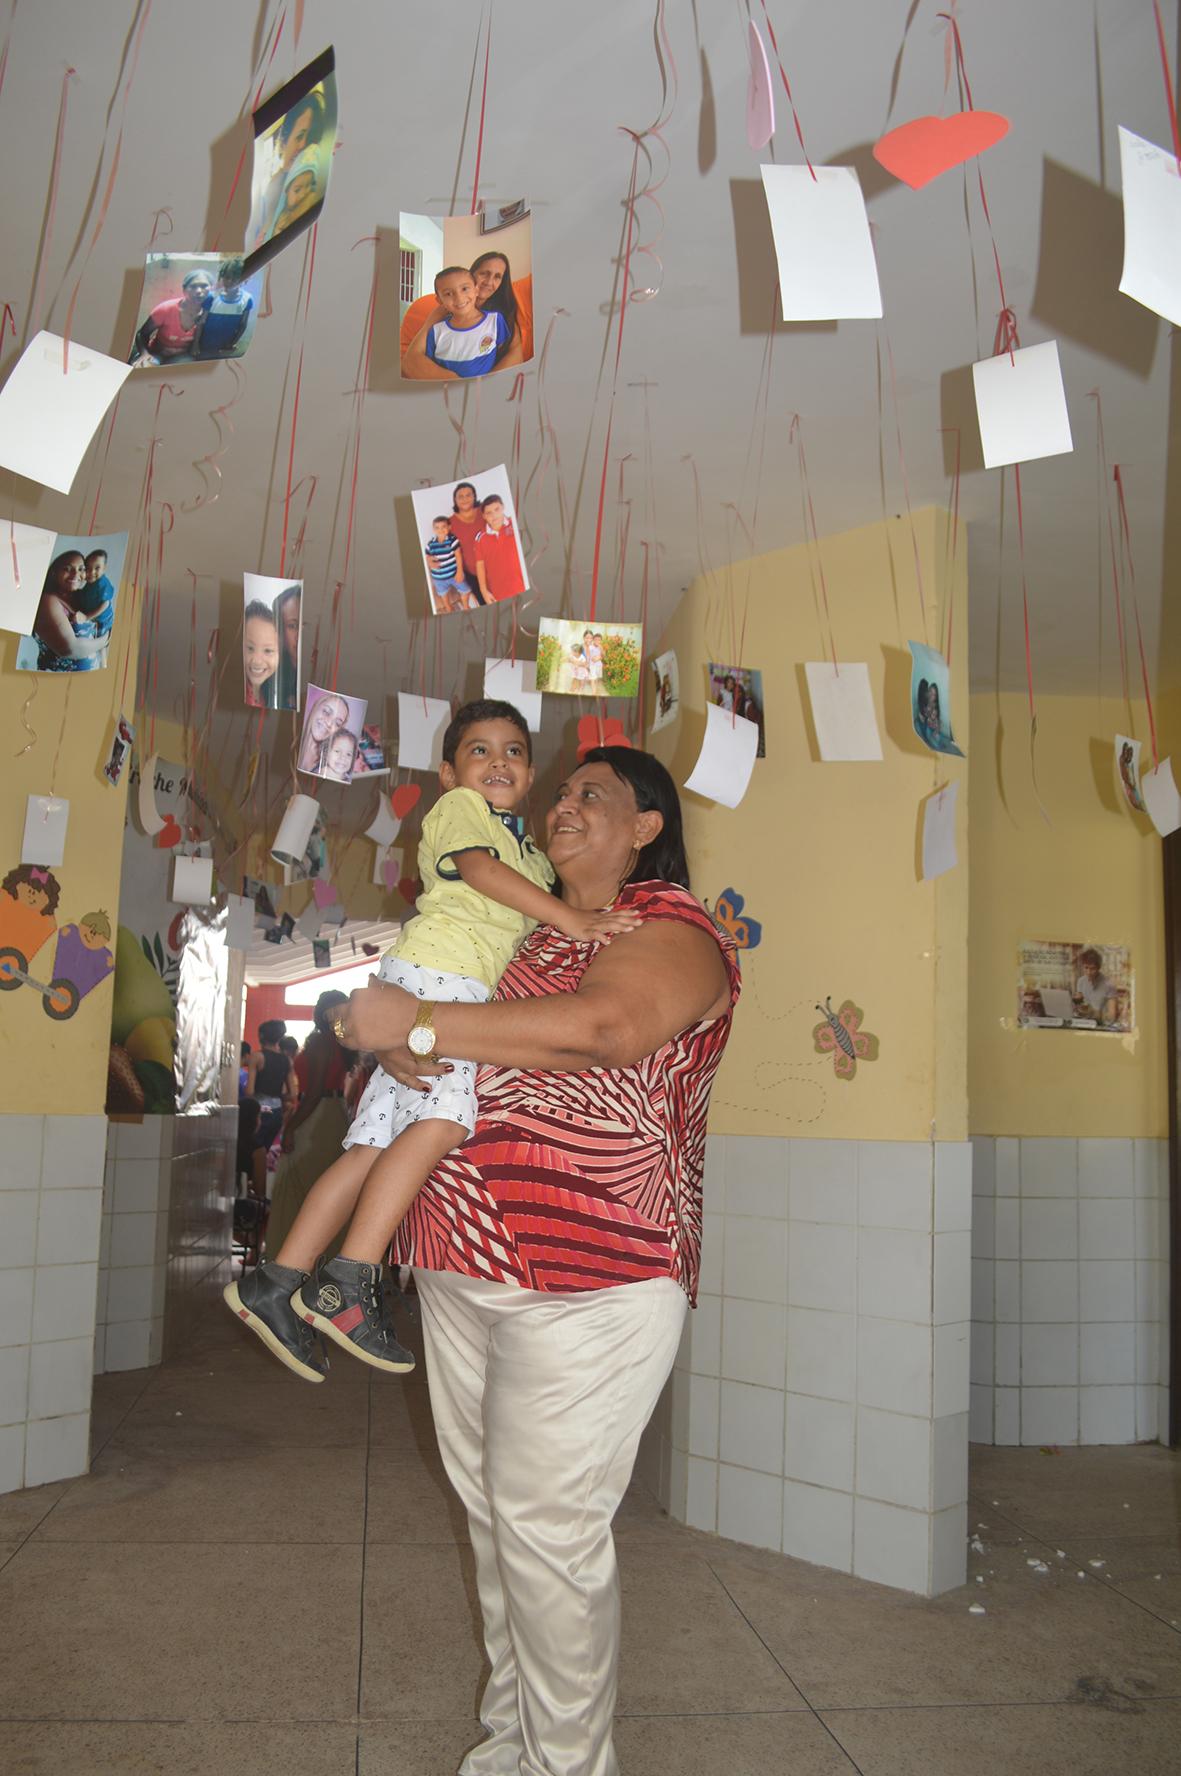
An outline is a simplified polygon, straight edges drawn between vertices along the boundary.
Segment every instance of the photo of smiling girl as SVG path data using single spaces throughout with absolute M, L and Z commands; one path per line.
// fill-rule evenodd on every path
M 243 649 L 246 706 L 298 711 L 300 698 L 300 624 L 302 583 L 247 572 L 243 577 L 244 600 Z
M 278 627 L 273 611 L 269 605 L 260 600 L 253 600 L 245 606 L 243 628 L 243 655 L 245 700 L 248 707 L 273 709 L 275 705 L 276 677 L 280 660 L 280 644 Z
M 340 783 L 351 783 L 359 743 L 358 738 L 364 731 L 367 700 L 353 698 L 309 684 L 297 763 L 298 771 Z

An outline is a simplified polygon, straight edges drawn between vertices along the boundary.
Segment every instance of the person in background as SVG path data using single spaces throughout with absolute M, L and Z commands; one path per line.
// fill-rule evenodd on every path
M 236 1153 L 236 1172 L 239 1182 L 245 1178 L 248 1194 L 265 1200 L 267 1176 L 266 1159 L 267 1147 L 260 1133 L 261 1107 L 257 1099 L 247 1096 L 240 1101 Z
M 302 584 L 292 584 L 274 600 L 274 608 L 281 646 L 276 702 L 277 709 L 297 710 L 299 706 L 299 670 Z
M 294 1065 L 300 1100 L 283 1127 L 281 1160 L 274 1179 L 266 1245 L 268 1259 L 280 1249 L 307 1195 L 319 1177 L 338 1157 L 348 1124 L 344 1100 L 346 1079 L 355 1059 L 353 1051 L 344 1049 L 333 1032 L 331 1018 L 348 996 L 331 989 L 319 995 L 313 1015 L 313 1027 Z
M 286 1055 L 291 1062 L 298 1078 L 298 1069 L 295 1065 L 300 1052 L 300 1047 L 298 1039 L 291 1035 L 286 1035 L 280 1039 L 279 1047 L 280 1052 Z
M 250 1057 L 248 1065 L 247 1095 L 258 1098 L 261 1107 L 260 1132 L 269 1148 L 280 1128 L 286 1108 L 294 1103 L 296 1095 L 296 1077 L 292 1062 L 279 1048 L 280 1040 L 287 1034 L 284 1020 L 272 1019 L 260 1023 L 258 1034 L 261 1048 Z
M 167 364 L 182 359 L 190 359 L 198 327 L 203 317 L 205 301 L 213 287 L 213 280 L 204 269 L 195 269 L 183 277 L 181 296 L 156 304 L 136 333 L 129 359 L 133 367 Z
M 239 1085 L 238 1094 L 240 1103 L 248 1094 L 249 1070 L 248 1064 L 251 1053 L 251 1044 L 247 1041 L 243 1040 L 240 1045 Z
M 1098 950 L 1089 946 L 1081 951 L 1079 957 L 1080 973 L 1077 978 L 1074 999 L 1077 1014 L 1083 1018 L 1094 1018 L 1102 1023 L 1118 1023 L 1118 993 L 1103 971 L 1102 958 Z
M 99 640 L 106 640 L 110 636 L 114 621 L 115 587 L 107 574 L 108 556 L 106 550 L 96 549 L 86 556 L 86 588 L 79 601 L 78 611 L 93 623 L 93 633 Z
M 523 593 L 525 586 L 515 528 L 506 511 L 503 499 L 494 493 L 482 501 L 483 525 L 476 537 L 474 552 L 480 594 L 483 604 L 509 599 Z
M 244 263 L 240 256 L 225 260 L 219 267 L 216 287 L 205 296 L 192 348 L 192 358 L 199 360 L 227 357 L 235 354 L 245 332 L 255 305 L 253 296 L 243 283 Z

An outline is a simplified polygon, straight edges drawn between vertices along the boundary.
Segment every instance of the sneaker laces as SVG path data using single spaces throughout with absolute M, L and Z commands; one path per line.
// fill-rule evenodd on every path
M 360 1289 L 362 1306 L 371 1331 L 387 1343 L 396 1342 L 385 1298 L 381 1274 L 375 1269 L 363 1278 Z

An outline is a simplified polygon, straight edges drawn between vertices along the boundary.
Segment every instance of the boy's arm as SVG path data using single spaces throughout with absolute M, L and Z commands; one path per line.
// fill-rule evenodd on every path
M 478 585 L 483 598 L 487 601 L 489 597 L 489 592 L 484 561 L 481 555 L 477 554 L 476 563 L 476 570 Z
M 405 378 L 417 380 L 450 380 L 455 378 L 455 372 L 444 368 L 428 355 L 426 347 L 432 323 L 427 323 L 419 332 L 407 348 L 402 358 L 402 373 Z
M 570 907 L 486 851 L 470 850 L 453 854 L 450 860 L 465 883 L 479 893 L 506 906 L 539 924 L 549 924 L 578 941 L 596 941 L 639 928 L 642 921 L 634 912 L 581 911 Z

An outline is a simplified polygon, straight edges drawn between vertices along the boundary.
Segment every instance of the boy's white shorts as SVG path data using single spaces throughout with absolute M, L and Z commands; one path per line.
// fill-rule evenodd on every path
M 469 1135 L 474 1130 L 477 1108 L 474 1062 L 448 1058 L 454 1070 L 450 1074 L 430 1080 L 430 1093 L 423 1094 L 394 1080 L 379 1066 L 368 1083 L 342 1144 L 346 1148 L 356 1145 L 385 1147 L 411 1124 L 425 1120 L 440 1119 L 460 1123 Z M 378 968 L 378 978 L 414 994 L 418 999 L 452 1003 L 484 1003 L 490 997 L 486 983 L 469 977 L 432 970 L 395 957 L 385 957 Z

